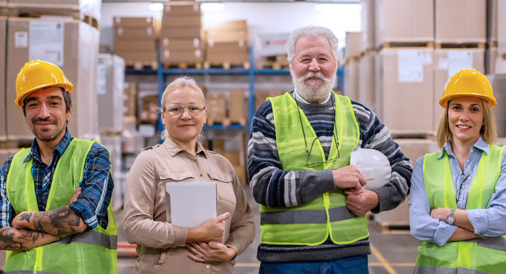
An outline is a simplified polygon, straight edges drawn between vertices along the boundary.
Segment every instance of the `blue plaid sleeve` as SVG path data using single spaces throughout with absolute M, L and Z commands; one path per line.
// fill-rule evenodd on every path
M 98 224 L 104 228 L 107 228 L 108 222 L 108 214 L 107 209 L 111 201 L 112 194 L 114 183 L 110 172 L 111 168 L 111 163 L 108 150 L 102 145 L 95 143 L 90 150 L 85 161 L 85 166 L 83 178 L 80 184 L 81 188 L 81 193 L 77 200 L 70 205 L 71 209 L 87 223 L 88 229 L 92 229 Z
M 0 170 L 0 228 L 5 227 L 10 227 L 12 219 L 15 214 L 14 210 L 11 204 L 8 200 L 6 187 L 6 183 L 8 172 L 9 171 L 13 156 L 5 162 Z

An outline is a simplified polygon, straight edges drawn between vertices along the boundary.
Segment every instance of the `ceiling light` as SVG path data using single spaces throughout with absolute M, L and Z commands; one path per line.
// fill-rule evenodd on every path
M 165 8 L 164 7 L 162 3 L 150 3 L 149 5 L 149 9 L 153 11 L 161 11 Z
M 203 3 L 201 6 L 201 10 L 206 11 L 220 11 L 224 10 L 225 6 L 223 3 Z

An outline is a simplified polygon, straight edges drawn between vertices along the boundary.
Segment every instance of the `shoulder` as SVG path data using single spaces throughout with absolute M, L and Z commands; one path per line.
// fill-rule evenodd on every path
M 208 157 L 208 161 L 212 162 L 215 165 L 221 170 L 227 173 L 231 173 L 234 169 L 233 166 L 227 158 L 220 154 L 214 151 L 209 150 L 205 150 Z
M 273 110 L 272 109 L 272 105 L 271 101 L 267 100 L 260 105 L 255 114 L 255 116 L 266 117 L 270 114 L 272 114 Z
M 15 156 L 13 155 L 14 156 L 10 156 L 3 164 L 1 169 L 0 170 L 1 174 L 5 176 L 7 175 L 11 165 L 13 157 Z
M 369 121 L 372 119 L 370 118 L 375 118 L 376 116 L 370 109 L 358 102 L 351 100 L 352 106 L 358 121 Z

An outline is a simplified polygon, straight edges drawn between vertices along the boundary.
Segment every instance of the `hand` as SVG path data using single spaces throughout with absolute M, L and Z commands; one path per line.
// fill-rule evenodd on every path
M 80 187 L 78 188 L 77 188 L 70 200 L 69 203 L 69 205 L 73 203 L 75 201 L 76 201 L 79 196 L 81 192 L 81 187 Z
M 188 253 L 188 257 L 195 261 L 200 262 L 227 262 L 233 259 L 237 255 L 235 249 L 228 247 L 221 243 L 212 241 L 208 243 L 204 242 L 198 242 L 186 244 L 186 247 L 191 251 Z
M 378 206 L 379 200 L 378 193 L 368 190 L 364 189 L 360 189 L 360 190 L 354 193 L 347 192 L 348 195 L 346 199 L 346 202 L 348 209 L 358 216 L 364 216 L 368 212 Z
M 205 242 L 214 241 L 221 242 L 225 228 L 225 220 L 230 217 L 230 213 L 227 212 L 225 213 L 213 218 L 209 218 L 196 228 L 190 228 L 188 233 L 187 242 Z
M 332 170 L 333 177 L 335 186 L 339 188 L 345 189 L 350 191 L 354 193 L 358 192 L 367 182 L 365 178 L 360 172 L 357 167 L 353 165 L 350 165 L 345 167 L 337 169 Z
M 447 217 L 449 216 L 450 212 L 451 209 L 447 208 L 445 208 L 439 207 L 441 208 L 436 208 L 431 210 L 430 212 L 430 216 L 435 219 L 440 219 L 438 220 L 446 221 Z

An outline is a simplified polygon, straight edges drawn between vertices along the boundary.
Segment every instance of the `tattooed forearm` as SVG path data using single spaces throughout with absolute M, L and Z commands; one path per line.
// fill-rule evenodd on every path
M 12 225 L 17 228 L 26 228 L 56 236 L 65 236 L 81 232 L 86 229 L 86 225 L 81 218 L 72 211 L 69 206 L 64 206 L 59 208 L 43 212 L 23 212 L 14 218 Z
M 19 229 L 14 228 L 10 227 L 5 227 L 0 229 L 0 249 L 24 251 L 59 240 L 61 238 L 54 236 L 29 230 Z

